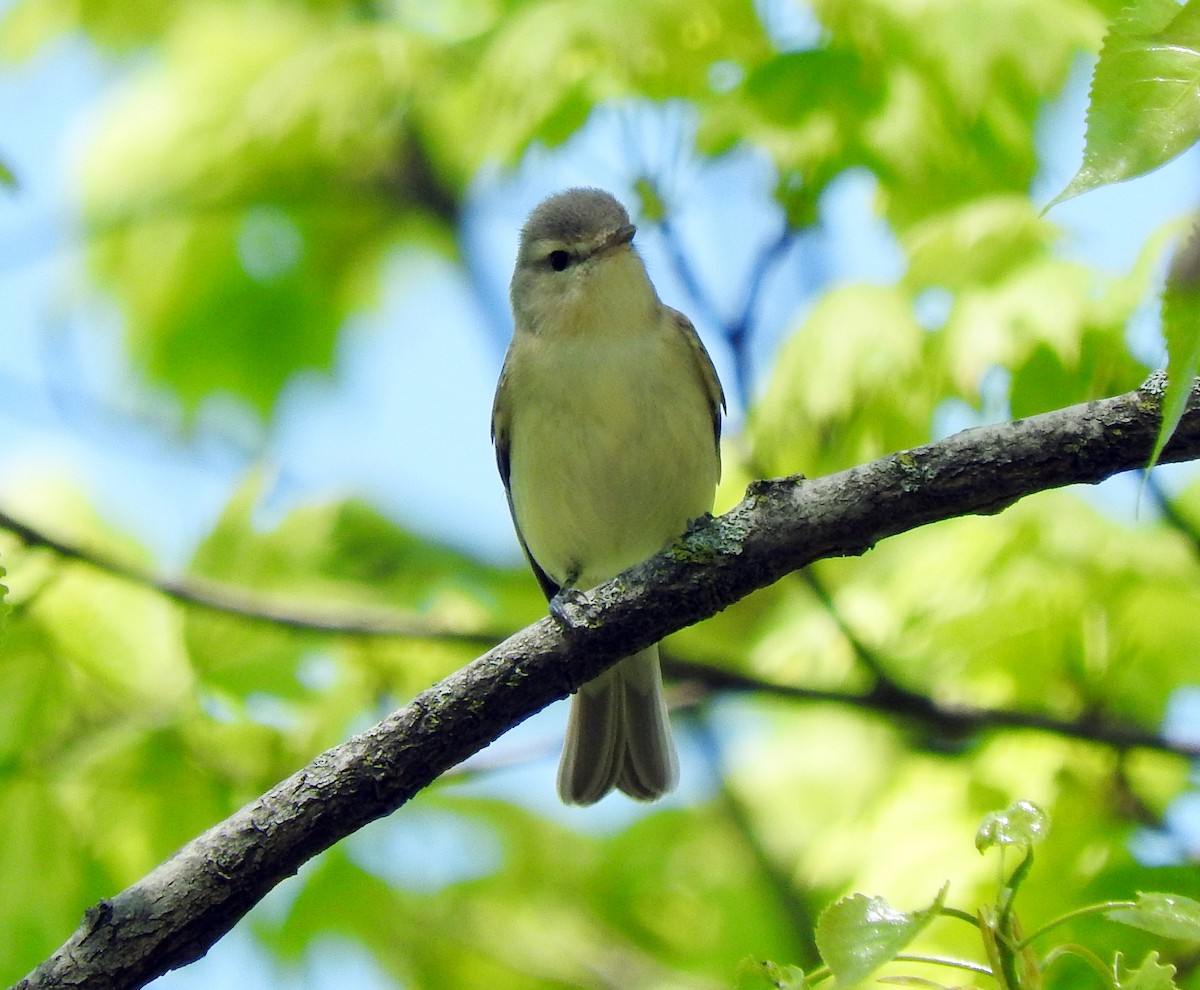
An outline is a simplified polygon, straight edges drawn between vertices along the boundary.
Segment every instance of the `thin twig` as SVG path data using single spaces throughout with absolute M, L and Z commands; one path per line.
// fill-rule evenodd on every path
M 705 714 L 691 723 L 702 734 L 705 744 L 700 750 L 709 756 L 714 778 L 720 781 L 719 799 L 728 819 L 755 863 L 766 885 L 778 903 L 787 921 L 787 928 L 793 942 L 789 957 L 806 970 L 819 964 L 820 956 L 814 937 L 815 919 L 809 906 L 805 901 L 791 874 L 765 846 L 741 799 L 726 783 L 727 776 L 721 763 L 719 740 Z
M 658 223 L 670 261 L 684 287 L 696 304 L 704 321 L 717 328 L 729 346 L 733 359 L 739 399 L 745 407 L 750 404 L 753 388 L 750 361 L 749 336 L 758 302 L 766 278 L 784 256 L 796 238 L 796 232 L 785 224 L 778 235 L 764 246 L 757 261 L 752 267 L 746 294 L 735 317 L 726 318 L 695 272 L 684 253 L 676 229 L 665 214 Z
M 812 566 L 796 572 L 796 577 L 809 587 L 851 648 L 859 662 L 868 670 L 876 682 L 888 684 L 890 690 L 901 694 L 909 692 L 895 683 L 886 670 L 886 666 L 875 651 L 859 638 L 837 606 L 828 590 L 815 572 Z
M 1097 718 L 1070 720 L 1039 713 L 939 703 L 924 695 L 907 691 L 897 692 L 885 684 L 876 685 L 872 690 L 860 694 L 809 688 L 771 682 L 733 671 L 722 670 L 664 655 L 663 672 L 673 678 L 698 684 L 713 692 L 749 693 L 799 702 L 833 704 L 878 712 L 927 726 L 948 737 L 962 738 L 997 729 L 1027 729 L 1104 745 L 1119 751 L 1146 749 L 1190 759 L 1200 758 L 1200 746 L 1174 742 L 1156 733 L 1126 722 Z
M 1146 480 L 1146 491 L 1151 495 L 1166 521 L 1190 543 L 1195 554 L 1200 558 L 1200 530 L 1179 509 L 1176 503 L 1163 488 L 1155 472 L 1150 471 Z
M 749 333 L 754 322 L 760 294 L 767 278 L 795 242 L 797 235 L 795 230 L 784 222 L 778 235 L 764 246 L 757 261 L 750 269 L 749 285 L 738 316 L 725 327 L 725 335 L 734 358 L 734 365 L 741 401 L 748 407 L 752 404 L 753 382 L 753 369 L 750 362 Z
M 11 533 L 27 546 L 44 548 L 67 560 L 73 560 L 126 581 L 153 589 L 175 601 L 252 621 L 276 625 L 296 630 L 331 634 L 366 635 L 450 641 L 486 648 L 494 645 L 504 636 L 484 631 L 469 631 L 438 625 L 423 619 L 399 616 L 392 608 L 369 609 L 358 607 L 353 612 L 341 611 L 335 615 L 321 616 L 312 611 L 278 605 L 260 596 L 194 577 L 174 579 L 154 574 L 123 561 L 65 542 L 0 510 L 0 528 Z
M 882 670 L 877 656 L 858 640 L 826 597 L 823 602 L 854 650 L 877 678 L 873 689 L 866 693 L 831 691 L 781 684 L 664 655 L 662 668 L 668 676 L 702 686 L 706 691 L 753 693 L 806 703 L 832 703 L 890 714 L 925 723 L 957 738 L 993 728 L 1028 728 L 1124 749 L 1145 748 L 1187 757 L 1200 756 L 1200 748 L 1186 746 L 1130 725 L 1095 718 L 1063 720 L 1037 714 L 999 709 L 951 708 L 896 684 Z M 436 640 L 490 648 L 506 638 L 507 633 L 461 630 L 401 616 L 388 609 L 362 610 L 323 617 L 292 606 L 270 604 L 258 595 L 195 579 L 169 579 L 62 541 L 0 510 L 0 527 L 16 535 L 25 545 L 41 547 L 115 577 L 155 590 L 179 603 L 255 622 L 320 634 Z M 810 568 L 799 573 L 812 585 Z

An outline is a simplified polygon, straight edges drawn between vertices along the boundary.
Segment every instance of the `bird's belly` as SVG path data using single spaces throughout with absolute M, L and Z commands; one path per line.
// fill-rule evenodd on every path
M 578 587 L 589 588 L 655 553 L 685 531 L 688 521 L 711 509 L 718 470 L 711 415 L 704 392 L 694 376 L 671 374 L 667 369 L 626 363 L 623 368 L 564 375 L 540 385 L 544 395 L 513 413 L 510 482 L 516 519 L 533 559 L 559 584 L 575 574 Z

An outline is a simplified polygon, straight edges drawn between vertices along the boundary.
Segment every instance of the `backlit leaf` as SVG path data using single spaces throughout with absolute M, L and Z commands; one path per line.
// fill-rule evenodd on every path
M 1050 205 L 1102 185 L 1132 178 L 1155 169 L 1190 147 L 1200 136 L 1200 1 L 1190 0 L 1181 7 L 1177 0 L 1142 0 L 1127 5 L 1110 28 L 1096 66 L 1091 89 L 1084 160 L 1080 170 Z
M 817 924 L 816 938 L 822 957 L 841 985 L 853 985 L 896 957 L 937 915 L 943 905 L 948 887 L 943 887 L 935 901 L 926 908 L 913 912 L 896 911 L 884 898 L 856 894 L 838 901 L 823 912 Z
M 1174 966 L 1160 964 L 1157 952 L 1150 952 L 1140 966 L 1130 969 L 1126 968 L 1121 953 L 1117 953 L 1116 966 L 1116 990 L 1177 990 L 1174 978 L 1176 970 Z
M 1139 893 L 1135 906 L 1110 910 L 1105 914 L 1110 920 L 1151 932 L 1164 937 L 1195 942 L 1200 941 L 1200 903 L 1180 895 L 1160 893 Z
M 1016 801 L 1002 812 L 994 812 L 986 816 L 976 835 L 976 847 L 981 853 L 994 846 L 1019 846 L 1027 848 L 1043 840 L 1050 824 L 1048 815 L 1031 801 Z
M 1152 467 L 1178 425 L 1194 387 L 1200 366 L 1200 225 L 1195 225 L 1175 253 L 1167 277 L 1162 304 L 1163 330 L 1168 352 L 1167 381 L 1162 404 L 1162 421 L 1150 461 Z

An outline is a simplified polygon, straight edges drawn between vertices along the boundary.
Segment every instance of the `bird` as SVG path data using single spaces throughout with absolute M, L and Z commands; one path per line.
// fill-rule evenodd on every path
M 554 615 L 571 595 L 590 589 L 665 548 L 685 532 L 690 521 L 711 511 L 721 470 L 720 441 L 725 398 L 715 367 L 689 318 L 661 302 L 633 242 L 636 229 L 621 202 L 601 188 L 573 188 L 550 196 L 535 207 L 521 229 L 510 293 L 514 329 L 495 392 L 491 428 L 497 463 L 517 537 Z M 579 688 L 572 699 L 556 786 L 564 804 L 591 805 L 615 788 L 636 800 L 653 801 L 674 788 L 678 779 L 678 760 L 663 691 L 657 643 L 622 660 Z

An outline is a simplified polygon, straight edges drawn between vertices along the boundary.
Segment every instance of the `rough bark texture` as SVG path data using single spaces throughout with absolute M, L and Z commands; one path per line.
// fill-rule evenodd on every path
M 527 628 L 421 694 L 376 726 L 323 754 L 252 803 L 194 840 L 144 878 L 89 910 L 78 929 L 58 951 L 19 983 L 17 988 L 133 988 L 201 956 L 280 880 L 295 873 L 304 862 L 373 819 L 389 814 L 445 771 L 617 660 L 820 558 L 860 554 L 883 538 L 938 520 L 966 514 L 997 512 L 1027 494 L 1074 483 L 1092 483 L 1146 463 L 1159 421 L 1159 395 L 1145 390 L 1005 424 L 980 428 L 824 478 L 756 482 L 732 512 L 698 525 L 672 548 L 567 606 L 572 628 L 564 630 L 547 618 Z M 1163 461 L 1200 458 L 1200 413 L 1195 394 Z

